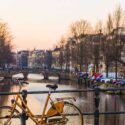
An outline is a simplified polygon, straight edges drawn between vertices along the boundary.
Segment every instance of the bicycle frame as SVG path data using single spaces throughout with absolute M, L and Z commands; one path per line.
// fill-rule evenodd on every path
M 59 113 L 62 117 L 66 117 L 62 114 L 61 113 L 62 109 L 63 111 L 64 102 L 62 101 L 56 103 L 56 105 L 58 105 L 57 107 L 55 106 L 56 109 L 52 110 L 51 109 L 49 110 L 48 111 L 46 115 L 45 115 L 49 100 L 55 105 L 52 99 L 51 98 L 51 92 L 49 92 L 46 98 L 45 104 L 43 110 L 42 115 L 38 116 L 35 116 L 31 111 L 27 105 L 22 98 L 20 94 L 17 94 L 16 99 L 15 97 L 13 104 L 12 102 L 12 106 L 11 117 L 9 118 L 12 118 L 14 111 L 14 110 L 16 107 L 17 106 L 24 111 L 27 115 L 31 119 L 36 123 L 39 125 L 51 125 L 54 123 L 50 124 L 51 123 L 47 124 L 46 124 L 44 119 L 53 115 L 54 114 Z M 21 103 L 19 101 L 20 99 Z M 58 107 L 60 108 L 57 108 Z

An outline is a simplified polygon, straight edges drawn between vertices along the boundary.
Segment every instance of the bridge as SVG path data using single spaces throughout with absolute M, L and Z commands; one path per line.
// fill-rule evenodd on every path
M 29 79 L 28 78 L 28 74 L 32 73 L 41 74 L 44 78 L 44 80 L 49 80 L 50 75 L 51 76 L 55 76 L 58 77 L 59 81 L 62 80 L 69 80 L 70 78 L 69 77 L 69 73 L 57 71 L 52 71 L 40 69 L 41 68 L 35 69 L 31 69 L 27 68 L 23 69 L 17 69 L 19 68 L 15 69 L 10 69 L 0 70 L 0 77 L 4 77 L 6 79 L 12 79 L 13 75 L 15 75 L 21 73 L 23 74 L 24 81 L 25 80 Z

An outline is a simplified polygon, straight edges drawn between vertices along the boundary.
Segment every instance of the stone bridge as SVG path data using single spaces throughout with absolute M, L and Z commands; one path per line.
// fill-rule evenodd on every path
M 50 75 L 51 76 L 55 76 L 58 77 L 59 80 L 69 80 L 69 74 L 64 72 L 57 72 L 51 71 L 40 69 L 30 69 L 26 68 L 28 69 L 20 69 L 6 70 L 0 70 L 0 77 L 4 77 L 5 79 L 9 79 L 7 78 L 12 79 L 12 76 L 16 74 L 22 73 L 24 77 L 24 80 L 27 80 L 28 78 L 28 74 L 33 73 L 42 74 L 43 75 L 45 80 L 49 80 Z

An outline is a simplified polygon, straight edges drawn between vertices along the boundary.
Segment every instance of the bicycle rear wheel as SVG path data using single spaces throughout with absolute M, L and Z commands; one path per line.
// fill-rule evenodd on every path
M 64 102 L 63 114 L 67 116 L 66 117 L 68 120 L 66 124 L 67 125 L 83 125 L 83 117 L 81 112 L 78 107 L 73 104 L 68 102 Z
M 0 109 L 0 125 L 21 125 L 21 119 L 19 113 L 19 111 L 15 109 L 13 115 L 13 116 L 9 122 L 8 123 L 6 122 L 10 117 L 12 107 L 8 106 L 1 106 Z

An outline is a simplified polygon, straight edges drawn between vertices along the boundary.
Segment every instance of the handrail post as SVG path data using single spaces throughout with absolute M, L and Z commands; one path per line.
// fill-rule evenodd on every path
M 25 112 L 23 111 L 22 110 L 21 121 L 21 125 L 26 125 L 26 123 L 27 117 Z M 22 90 L 22 97 L 24 102 L 27 103 L 26 96 L 27 98 L 27 90 Z M 25 110 L 25 107 L 22 102 L 22 106 Z
M 99 98 L 100 91 L 98 87 L 96 88 L 95 89 L 95 106 L 94 119 L 94 125 L 99 125 L 99 108 L 100 96 Z

